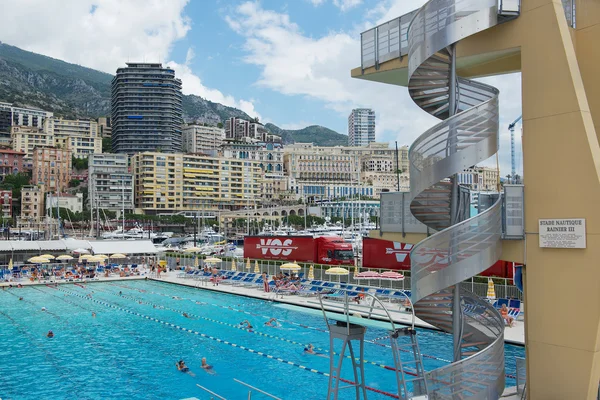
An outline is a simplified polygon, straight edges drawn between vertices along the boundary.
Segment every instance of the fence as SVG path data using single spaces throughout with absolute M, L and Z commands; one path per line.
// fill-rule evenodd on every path
M 525 391 L 526 383 L 526 359 L 519 357 L 515 357 L 516 365 L 516 371 L 517 393 L 522 395 Z
M 298 273 L 303 273 L 303 277 L 308 277 L 310 266 L 313 266 L 314 279 L 327 281 L 347 283 L 353 285 L 365 285 L 382 287 L 386 289 L 405 290 L 410 290 L 411 286 L 410 271 L 396 271 L 405 274 L 405 279 L 401 281 L 393 281 L 380 279 L 358 280 L 354 279 L 354 267 L 348 265 L 349 275 L 328 275 L 325 271 L 334 266 L 330 265 L 297 262 L 301 269 Z M 221 257 L 222 262 L 211 264 L 221 269 L 231 270 L 233 261 L 237 271 L 254 272 L 257 264 L 260 272 L 265 272 L 270 276 L 281 272 L 280 266 L 289 261 L 275 260 L 259 260 L 251 259 L 249 269 L 247 259 L 227 257 Z M 512 283 L 512 279 L 502 278 L 494 278 L 496 298 L 512 298 L 522 300 L 522 293 Z M 167 265 L 172 269 L 177 268 L 177 261 L 179 258 L 179 268 L 195 266 L 195 255 L 189 254 L 166 253 Z M 462 287 L 473 292 L 481 297 L 486 297 L 488 288 L 487 277 L 474 277 L 462 283 Z M 202 268 L 204 256 L 199 256 L 199 266 Z M 368 269 L 374 271 L 381 272 L 388 271 L 383 269 Z

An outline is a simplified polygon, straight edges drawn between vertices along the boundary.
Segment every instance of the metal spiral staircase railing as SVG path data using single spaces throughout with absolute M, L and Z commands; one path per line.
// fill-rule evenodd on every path
M 415 14 L 408 30 L 409 92 L 417 106 L 443 121 L 419 136 L 410 149 L 411 212 L 422 222 L 437 232 L 414 247 L 411 253 L 412 267 L 412 298 L 417 316 L 437 327 L 454 335 L 454 363 L 427 373 L 429 397 L 435 399 L 498 399 L 504 390 L 504 323 L 498 312 L 488 303 L 474 294 L 459 287 L 460 282 L 487 269 L 499 259 L 501 252 L 501 206 L 499 201 L 487 211 L 466 220 L 464 200 L 454 175 L 496 154 L 498 147 L 498 90 L 490 86 L 456 76 L 455 44 L 467 37 L 517 17 L 519 12 L 503 12 L 496 0 L 431 0 Z

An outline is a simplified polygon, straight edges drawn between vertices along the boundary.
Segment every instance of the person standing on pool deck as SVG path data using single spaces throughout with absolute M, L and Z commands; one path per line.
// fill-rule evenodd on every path
M 270 292 L 270 288 L 268 280 L 268 276 L 266 272 L 263 272 L 262 275 L 263 282 L 264 292 L 268 293 Z

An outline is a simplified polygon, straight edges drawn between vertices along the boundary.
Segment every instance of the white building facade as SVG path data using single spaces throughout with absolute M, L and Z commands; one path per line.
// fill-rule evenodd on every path
M 60 148 L 69 149 L 75 158 L 88 158 L 90 154 L 102 153 L 102 139 L 98 129 L 98 123 L 93 120 L 69 120 L 61 118 L 47 118 L 44 124 L 44 130 L 48 133 L 52 132 L 55 146 Z
M 91 154 L 88 160 L 89 170 L 88 185 L 89 185 L 88 208 L 99 208 L 105 210 L 115 211 L 119 215 L 124 209 L 126 213 L 133 212 L 134 208 L 133 175 L 129 171 L 129 159 L 127 154 L 113 154 L 106 153 L 102 154 Z
M 215 126 L 209 126 L 194 124 L 184 126 L 183 131 L 183 151 L 187 153 L 198 153 L 214 151 L 218 150 L 222 144 L 225 137 L 225 131 L 223 128 L 219 128 Z
M 53 209 L 61 208 L 65 208 L 74 213 L 81 213 L 83 210 L 83 193 L 76 193 L 75 195 L 63 193 L 57 195 L 55 194 L 47 194 L 46 201 L 46 210 Z
M 361 108 L 359 109 L 353 109 L 348 118 L 348 146 L 365 146 L 375 141 L 375 112 L 371 109 Z

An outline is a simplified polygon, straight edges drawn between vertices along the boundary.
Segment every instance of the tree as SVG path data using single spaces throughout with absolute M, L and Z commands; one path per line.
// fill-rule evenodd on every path
M 218 128 L 223 128 L 223 123 L 219 122 L 217 125 Z
M 69 187 L 74 188 L 79 186 L 81 182 L 79 179 L 74 178 L 69 181 Z
M 112 153 L 112 142 L 111 137 L 105 137 L 103 138 L 102 139 L 102 152 L 105 153 Z
M 73 169 L 78 170 L 87 170 L 88 168 L 88 159 L 83 159 L 72 156 L 72 165 Z

